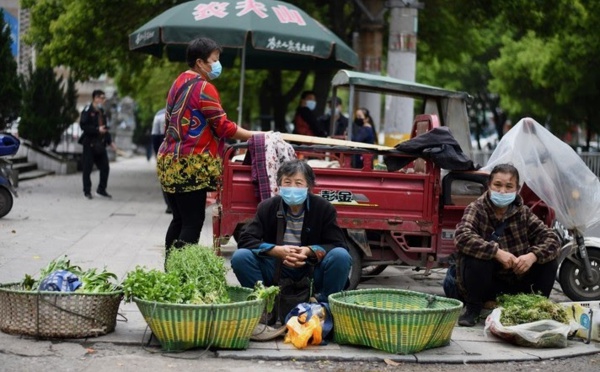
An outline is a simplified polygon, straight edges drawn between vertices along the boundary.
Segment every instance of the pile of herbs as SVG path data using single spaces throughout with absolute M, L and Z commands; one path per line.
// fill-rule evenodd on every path
M 566 311 L 562 306 L 555 303 L 543 296 L 538 294 L 521 294 L 511 295 L 505 294 L 498 297 L 498 304 L 503 308 L 500 319 L 501 324 L 505 326 L 509 326 L 533 322 L 535 321 L 551 319 L 563 323 L 568 324 L 568 317 Z
M 170 252 L 166 262 L 166 272 L 137 266 L 134 271 L 130 271 L 122 284 L 125 295 L 125 301 L 131 302 L 134 297 L 142 300 L 163 303 L 186 304 L 225 304 L 231 302 L 226 279 L 227 268 L 223 257 L 217 256 L 213 249 L 195 244 L 190 244 Z M 274 286 L 266 288 L 258 282 L 256 287 L 247 299 L 265 298 L 268 307 L 272 307 L 279 288 Z
M 166 303 L 187 304 L 210 304 L 217 303 L 224 304 L 230 302 L 226 277 L 227 269 L 224 258 L 216 255 L 213 249 L 195 244 L 190 244 L 179 249 L 175 249 L 170 252 L 166 262 L 166 273 L 155 269 L 150 270 L 140 267 L 129 273 L 123 282 L 123 286 L 126 301 L 130 301 L 135 297 L 143 300 Z
M 70 272 L 77 276 L 82 283 L 75 292 L 86 293 L 102 293 L 120 290 L 120 286 L 116 284 L 117 276 L 113 273 L 107 271 L 106 268 L 99 270 L 95 268 L 84 270 L 79 266 L 71 264 L 70 259 L 65 255 L 52 260 L 49 264 L 40 271 L 37 279 L 30 275 L 26 274 L 24 279 L 21 283 L 22 290 L 33 291 L 37 291 L 42 281 L 49 275 L 58 270 L 65 270 Z

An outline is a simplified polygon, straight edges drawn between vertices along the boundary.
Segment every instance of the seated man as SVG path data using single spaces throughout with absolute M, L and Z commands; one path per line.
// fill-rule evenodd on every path
M 298 281 L 313 272 L 315 297 L 320 302 L 327 302 L 330 294 L 343 290 L 346 286 L 352 261 L 347 249 L 343 232 L 337 224 L 335 208 L 326 200 L 309 192 L 315 185 L 315 176 L 312 169 L 305 161 L 291 160 L 282 164 L 277 173 L 278 195 L 262 201 L 253 220 L 246 225 L 240 235 L 238 243 L 238 249 L 233 255 L 231 262 L 234 273 L 242 286 L 252 289 L 257 281 L 262 281 L 267 286 L 273 285 L 276 266 L 280 267 L 279 278 L 289 278 Z

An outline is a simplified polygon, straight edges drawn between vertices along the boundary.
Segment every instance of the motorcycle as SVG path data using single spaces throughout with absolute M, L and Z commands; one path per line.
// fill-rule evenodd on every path
M 555 232 L 557 233 L 562 244 L 559 259 L 559 267 L 556 278 L 566 296 L 575 301 L 595 301 L 600 299 L 600 238 L 592 237 L 584 237 L 582 233 L 576 229 L 570 230 L 566 229 L 560 222 L 556 221 L 554 227 Z
M 18 196 L 17 192 L 14 186 L 14 180 L 15 174 L 12 168 L 12 162 L 8 159 L 3 158 L 6 156 L 11 156 L 17 153 L 20 145 L 20 141 L 12 135 L 8 134 L 0 134 L 0 219 L 6 215 L 11 211 L 13 204 L 13 198 Z

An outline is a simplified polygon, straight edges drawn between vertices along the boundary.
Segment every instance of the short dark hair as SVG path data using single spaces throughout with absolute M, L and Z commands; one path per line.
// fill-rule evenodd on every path
M 189 67 L 194 67 L 196 60 L 200 59 L 206 61 L 213 52 L 217 51 L 221 52 L 222 50 L 221 46 L 215 41 L 209 38 L 204 37 L 200 37 L 191 41 L 188 45 L 186 53 L 186 61 Z
M 305 98 L 309 95 L 315 95 L 315 92 L 311 90 L 305 90 L 307 91 L 303 91 L 301 95 L 301 99 L 307 99 Z
M 517 169 L 514 165 L 505 163 L 503 164 L 499 164 L 495 166 L 494 167 L 491 172 L 488 179 L 488 185 L 490 185 L 492 181 L 493 177 L 496 173 L 507 173 L 511 175 L 516 178 L 517 184 L 517 188 L 519 185 L 520 179 L 518 170 Z
M 328 98 L 327 103 L 334 103 L 334 106 L 342 105 L 341 99 L 339 97 L 336 96 Z
M 309 190 L 313 188 L 315 184 L 315 175 L 311 166 L 304 161 L 296 159 L 284 162 L 278 170 L 277 175 L 277 185 L 280 186 L 282 182 L 283 177 L 287 177 L 295 175 L 297 173 L 301 173 L 305 176 Z
M 105 97 L 105 92 L 101 90 L 97 89 L 92 92 L 92 99 L 94 99 L 99 96 L 104 95 Z

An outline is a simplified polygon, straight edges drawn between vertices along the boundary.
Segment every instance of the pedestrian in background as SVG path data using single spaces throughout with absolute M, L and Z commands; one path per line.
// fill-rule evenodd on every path
M 207 192 L 214 190 L 222 170 L 221 156 L 227 137 L 247 141 L 254 133 L 244 129 L 228 119 L 222 107 L 218 91 L 211 82 L 220 76 L 222 68 L 219 61 L 221 48 L 213 39 L 201 37 L 190 42 L 187 48 L 186 61 L 190 68 L 177 77 L 169 90 L 166 108 L 166 126 L 165 137 L 158 151 L 157 158 L 157 172 L 163 190 L 166 194 L 173 213 L 173 217 L 167 231 L 165 240 L 166 256 L 172 247 L 178 248 L 188 243 L 193 244 L 198 243 L 205 216 Z
M 109 161 L 106 149 L 107 145 L 113 146 L 112 139 L 108 130 L 107 119 L 104 110 L 103 105 L 106 99 L 105 94 L 102 90 L 94 90 L 92 94 L 92 102 L 83 109 L 80 119 L 80 126 L 83 133 L 79 141 L 83 145 L 82 164 L 83 194 L 88 199 L 92 199 L 91 189 L 92 185 L 91 178 L 91 172 L 95 164 L 99 171 L 99 182 L 96 190 L 96 194 L 107 198 L 113 197 L 107 191 L 107 185 L 109 173 Z
M 353 125 L 352 141 L 373 144 L 377 144 L 377 135 L 372 118 L 368 109 L 364 108 L 360 108 L 356 110 Z M 353 155 L 352 166 L 355 168 L 362 168 L 363 164 L 362 155 Z
M 317 118 L 314 112 L 316 105 L 316 97 L 314 91 L 304 91 L 301 95 L 300 103 L 296 110 L 295 115 L 293 120 L 294 124 L 294 134 L 313 136 L 326 137 L 327 133 L 318 123 Z
M 349 121 L 347 117 L 343 115 L 342 108 L 342 102 L 340 98 L 336 97 L 332 97 L 327 100 L 327 107 L 324 114 L 319 119 L 319 125 L 327 134 L 333 137 L 343 138 L 344 140 L 347 134 L 347 130 Z M 331 121 L 333 116 L 334 125 L 332 134 L 330 133 Z

